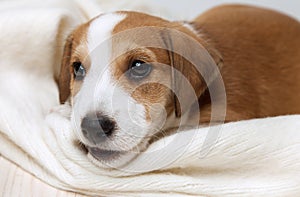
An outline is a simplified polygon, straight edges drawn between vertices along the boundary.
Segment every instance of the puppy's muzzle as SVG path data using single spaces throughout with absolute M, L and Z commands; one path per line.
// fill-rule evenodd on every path
M 116 123 L 110 118 L 106 116 L 97 113 L 95 114 L 90 114 L 84 117 L 81 123 L 81 128 L 83 133 L 87 140 L 94 144 L 95 145 L 99 144 L 108 140 L 115 130 L 116 126 Z

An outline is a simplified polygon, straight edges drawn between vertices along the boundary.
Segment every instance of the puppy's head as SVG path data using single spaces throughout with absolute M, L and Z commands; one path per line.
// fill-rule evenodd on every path
M 68 38 L 65 46 L 59 82 L 60 100 L 63 104 L 67 99 L 71 99 L 72 111 L 71 120 L 73 128 L 76 132 L 79 139 L 87 148 L 91 159 L 98 165 L 102 167 L 118 167 L 124 165 L 133 159 L 148 146 L 149 142 L 160 133 L 178 125 L 180 118 L 187 114 L 192 104 L 197 101 L 201 94 L 206 88 L 208 83 L 213 80 L 216 71 L 214 67 L 216 62 L 220 67 L 221 58 L 218 53 L 190 29 L 181 23 L 170 22 L 157 17 L 135 12 L 118 12 L 101 15 L 75 29 Z M 188 37 L 194 42 L 207 50 L 209 54 L 205 55 L 199 53 L 184 37 Z

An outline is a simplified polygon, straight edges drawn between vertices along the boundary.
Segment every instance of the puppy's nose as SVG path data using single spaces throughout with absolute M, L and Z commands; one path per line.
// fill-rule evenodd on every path
M 99 115 L 88 115 L 82 119 L 81 128 L 84 135 L 89 141 L 95 144 L 98 144 L 105 141 L 110 136 L 111 136 L 115 128 L 115 122 L 111 119 L 105 116 Z

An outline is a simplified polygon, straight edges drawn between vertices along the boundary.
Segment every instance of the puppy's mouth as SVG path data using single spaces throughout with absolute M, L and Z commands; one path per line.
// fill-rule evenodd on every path
M 143 149 L 135 147 L 135 149 L 137 149 L 141 151 L 127 150 L 117 150 L 105 149 L 97 147 L 90 146 L 82 143 L 83 142 L 79 142 L 80 146 L 82 150 L 90 159 L 92 163 L 101 168 L 112 169 L 123 167 L 130 163 L 133 160 L 140 154 Z
M 121 151 L 107 150 L 94 147 L 90 147 L 86 146 L 86 147 L 88 151 L 91 155 L 92 156 L 96 159 L 101 162 L 108 162 L 110 161 L 119 159 L 121 156 L 122 155 L 126 153 Z

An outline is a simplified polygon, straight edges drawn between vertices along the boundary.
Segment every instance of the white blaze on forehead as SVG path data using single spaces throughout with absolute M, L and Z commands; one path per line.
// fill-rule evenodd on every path
M 92 21 L 89 27 L 87 36 L 88 48 L 89 52 L 92 57 L 91 58 L 92 62 L 95 62 L 105 64 L 100 66 L 108 65 L 111 54 L 111 43 L 109 39 L 111 38 L 114 27 L 124 19 L 125 19 L 126 15 L 122 14 L 111 13 L 109 14 L 101 15 L 97 18 Z M 103 54 L 98 54 L 92 51 L 96 50 L 100 49 Z
M 127 16 L 124 14 L 114 14 L 116 13 L 102 15 L 92 21 L 88 30 L 87 39 L 89 54 L 91 65 L 80 90 L 77 94 L 74 99 L 72 118 L 72 123 L 78 135 L 84 143 L 89 144 L 89 142 L 83 137 L 80 125 L 83 118 L 89 113 L 94 113 L 99 112 L 114 119 L 120 131 L 116 132 L 113 142 L 102 143 L 100 148 L 110 149 L 115 150 L 117 148 L 112 146 L 122 147 L 128 150 L 138 144 L 146 134 L 146 130 L 145 109 L 143 105 L 138 103 L 131 97 L 129 92 L 127 92 L 121 88 L 112 76 L 110 68 L 112 61 L 112 32 L 115 26 L 123 20 Z
M 116 25 L 122 21 L 126 16 L 122 14 L 109 13 L 109 14 L 100 15 L 91 22 L 89 27 L 87 31 L 87 41 L 88 53 L 91 63 L 89 72 L 85 78 L 81 88 L 77 95 L 75 96 L 74 101 L 75 107 L 78 106 L 78 114 L 80 114 L 78 121 L 84 117 L 88 112 L 92 112 L 96 110 L 94 105 L 96 104 L 95 98 L 96 96 L 96 87 L 99 83 L 107 88 L 110 84 L 110 78 L 109 73 L 108 66 L 111 60 L 112 48 L 111 38 L 112 36 L 112 32 Z

